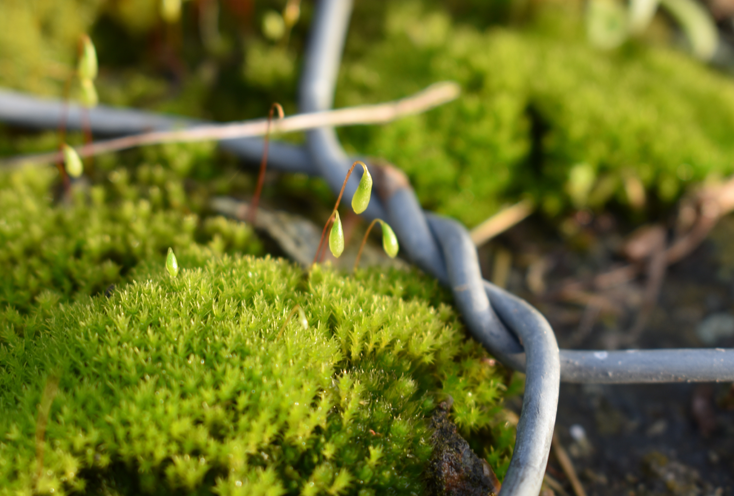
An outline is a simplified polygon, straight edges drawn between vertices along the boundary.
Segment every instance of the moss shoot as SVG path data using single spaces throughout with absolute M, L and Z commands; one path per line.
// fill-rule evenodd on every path
M 89 188 L 81 184 L 72 188 L 65 201 L 57 206 L 52 194 L 52 186 L 59 176 L 54 169 L 26 169 L 0 174 L 0 247 L 0 307 L 10 305 L 27 312 L 37 296 L 44 290 L 63 300 L 102 292 L 111 285 L 127 280 L 128 272 L 142 262 L 157 260 L 170 246 L 176 250 L 200 243 L 206 245 L 216 253 L 236 251 L 253 254 L 261 252 L 261 245 L 248 226 L 228 221 L 220 217 L 209 217 L 203 220 L 195 212 L 201 211 L 202 198 L 196 198 L 199 193 L 186 191 L 181 175 L 191 173 L 194 161 L 190 147 L 168 146 L 159 150 L 150 150 L 145 153 L 151 161 L 138 167 L 132 174 L 120 166 L 110 172 L 98 171 L 101 181 Z M 164 160 L 170 156 L 177 159 Z
M 495 432 L 500 440 L 506 428 L 494 426 L 502 384 L 481 347 L 465 337 L 450 306 L 429 304 L 425 297 L 440 298 L 434 282 L 410 272 L 360 272 L 358 280 L 317 267 L 305 286 L 301 270 L 285 261 L 213 255 L 202 268 L 182 268 L 176 279 L 167 276 L 161 262 L 155 270 L 107 296 L 85 297 L 67 305 L 41 295 L 35 312 L 24 316 L 7 306 L 0 315 L 0 433 L 0 494 L 72 494 L 76 492 L 171 494 L 181 490 L 197 494 L 418 494 L 423 492 L 423 472 L 432 452 L 428 420 L 438 401 L 451 394 L 455 403 L 455 420 L 465 434 Z M 46 427 L 43 469 L 36 480 L 36 434 L 38 405 L 49 377 L 60 379 Z M 493 447 L 492 460 L 504 472 L 510 448 L 508 444 Z M 285 318 L 299 304 L 308 322 Z

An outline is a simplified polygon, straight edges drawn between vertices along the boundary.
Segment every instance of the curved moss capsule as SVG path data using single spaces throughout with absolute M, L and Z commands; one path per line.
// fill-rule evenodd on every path
M 89 79 L 81 80 L 81 101 L 82 105 L 88 108 L 92 108 L 96 106 L 98 102 L 98 96 L 93 81 Z
M 81 80 L 93 80 L 96 78 L 98 71 L 98 65 L 96 51 L 94 46 L 89 36 L 85 35 L 82 38 L 82 43 L 81 54 L 78 65 L 78 75 Z
M 344 250 L 344 237 L 343 230 L 339 214 L 336 211 L 334 222 L 333 222 L 329 237 L 329 246 L 330 250 L 334 257 L 339 258 Z
M 169 246 L 166 262 L 166 268 L 168 272 L 171 277 L 176 277 L 178 273 L 179 269 L 178 267 L 177 260 L 173 251 Z
M 165 22 L 171 24 L 176 23 L 180 19 L 181 13 L 181 0 L 161 0 L 161 16 Z
M 389 257 L 394 258 L 397 254 L 399 250 L 399 246 L 398 241 L 394 232 L 390 226 L 386 222 L 380 221 L 382 227 L 383 239 L 383 248 L 386 253 Z
M 299 306 L 298 309 L 299 318 L 299 322 L 304 329 L 308 329 L 308 321 L 306 317 L 306 315 L 303 309 Z
M 81 160 L 78 154 L 73 148 L 64 143 L 63 148 L 64 166 L 67 173 L 70 177 L 76 178 L 81 176 L 83 172 L 83 165 Z
M 366 210 L 370 201 L 372 185 L 373 184 L 372 177 L 367 169 L 363 164 L 364 172 L 357 189 L 352 198 L 352 207 L 355 213 L 360 214 Z

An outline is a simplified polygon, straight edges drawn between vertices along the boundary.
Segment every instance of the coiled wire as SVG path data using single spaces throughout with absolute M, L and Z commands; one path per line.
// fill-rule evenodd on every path
M 599 351 L 559 350 L 552 328 L 541 314 L 526 302 L 482 279 L 475 248 L 466 229 L 456 221 L 423 211 L 406 177 L 395 167 L 370 164 L 377 192 L 364 215 L 368 219 L 379 217 L 387 220 L 398 236 L 403 251 L 413 263 L 451 288 L 457 305 L 470 332 L 485 348 L 507 366 L 526 374 L 526 382 L 514 453 L 499 495 L 536 496 L 540 490 L 551 445 L 557 407 L 560 381 L 583 383 L 637 383 L 734 381 L 734 349 L 702 349 Z M 352 7 L 352 0 L 320 0 L 316 7 L 299 90 L 299 102 L 302 113 L 326 110 L 332 107 L 336 79 Z M 336 194 L 353 160 L 343 150 L 332 127 L 307 131 L 306 147 L 298 147 L 282 143 L 270 143 L 269 167 L 285 172 L 322 177 Z M 109 108 L 101 105 L 89 111 L 89 121 L 94 134 L 121 135 L 203 124 L 202 121 L 133 110 Z M 64 113 L 62 102 L 40 99 L 9 91 L 0 91 L 0 120 L 14 125 L 38 128 L 56 127 Z M 262 156 L 263 140 L 258 138 L 241 138 L 220 141 L 221 148 L 254 163 Z M 67 128 L 81 129 L 82 117 L 79 106 L 70 105 L 66 111 Z M 346 188 L 345 199 L 349 199 L 356 190 L 361 170 L 357 169 Z

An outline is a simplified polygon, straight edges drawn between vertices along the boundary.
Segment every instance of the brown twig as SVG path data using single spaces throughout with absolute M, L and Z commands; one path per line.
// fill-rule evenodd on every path
M 502 210 L 471 230 L 470 235 L 472 240 L 476 246 L 480 246 L 496 236 L 517 224 L 529 216 L 534 211 L 534 206 L 532 200 L 523 200 L 515 204 Z
M 553 477 L 546 473 L 544 476 L 544 482 L 549 488 L 558 493 L 562 496 L 569 496 L 563 487 L 563 485 Z
M 459 95 L 459 86 L 452 82 L 442 82 L 432 85 L 420 92 L 402 99 L 381 104 L 352 107 L 335 110 L 293 115 L 273 123 L 273 132 L 282 133 L 294 132 L 321 127 L 331 127 L 385 123 L 403 117 L 420 113 L 453 100 Z M 173 131 L 158 131 L 96 142 L 82 150 L 77 150 L 81 157 L 96 155 L 147 145 L 174 142 L 190 142 L 214 140 L 221 140 L 264 135 L 268 129 L 267 118 L 221 125 L 208 125 Z M 15 157 L 0 161 L 0 166 L 6 167 L 31 162 L 36 164 L 53 162 L 63 155 L 59 151 L 40 154 Z
M 280 339 L 280 338 L 289 322 L 293 319 L 292 318 L 296 312 L 300 309 L 300 305 L 296 304 L 289 313 L 276 338 L 276 340 Z
M 278 111 L 279 120 L 284 118 L 284 113 L 281 105 L 276 102 L 271 105 L 268 116 L 266 134 L 265 134 L 263 151 L 256 189 L 254 194 L 248 214 L 248 218 L 247 222 L 251 225 L 255 225 L 257 209 L 264 182 L 265 173 L 267 165 L 267 161 L 269 145 L 270 131 L 274 110 Z
M 576 496 L 586 496 L 585 491 L 579 480 L 572 462 L 566 451 L 561 444 L 556 434 L 554 432 L 552 443 L 552 447 L 556 458 L 570 482 Z
M 647 325 L 652 313 L 655 308 L 662 285 L 667 267 L 667 255 L 665 243 L 665 232 L 663 228 L 659 226 L 653 232 L 651 239 L 651 252 L 648 257 L 647 270 L 648 279 L 643 298 L 642 306 L 632 327 L 623 338 L 623 342 L 629 345 L 634 343 L 640 336 Z

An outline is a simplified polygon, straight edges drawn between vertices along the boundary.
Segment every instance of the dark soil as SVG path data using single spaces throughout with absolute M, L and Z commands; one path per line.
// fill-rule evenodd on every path
M 554 329 L 561 348 L 587 349 L 701 347 L 734 347 L 734 285 L 727 257 L 734 246 L 734 222 L 725 218 L 705 242 L 681 262 L 668 268 L 657 302 L 643 331 L 633 341 L 625 342 L 639 312 L 646 284 L 645 275 L 621 286 L 603 291 L 588 290 L 588 294 L 601 298 L 602 309 L 563 298 L 558 290 L 574 281 L 586 280 L 625 262 L 618 254 L 629 228 L 620 227 L 610 215 L 595 219 L 586 214 L 570 218 L 560 229 L 569 235 L 563 239 L 549 234 L 541 222 L 531 220 L 503 235 L 493 247 L 479 251 L 486 276 L 494 276 L 497 245 L 514 254 L 507 282 L 508 289 L 527 299 L 546 315 Z M 595 385 L 562 384 L 556 428 L 562 446 L 567 449 L 587 495 L 734 495 L 734 384 Z M 567 477 L 552 454 L 547 473 L 563 485 L 568 494 L 574 494 Z M 541 260 L 547 267 L 540 292 L 527 278 L 533 264 Z M 715 320 L 723 323 L 715 340 L 705 336 L 706 321 L 710 330 Z M 519 413 L 519 399 L 514 406 Z

